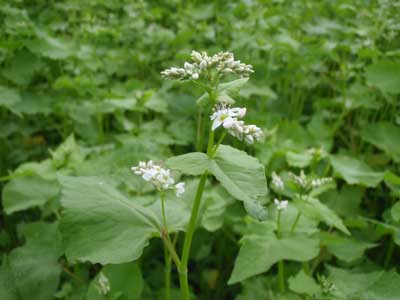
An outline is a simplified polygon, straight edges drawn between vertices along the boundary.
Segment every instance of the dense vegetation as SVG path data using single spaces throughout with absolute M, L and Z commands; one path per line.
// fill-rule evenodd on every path
M 0 4 L 0 177 L 1 200 L 0 231 L 0 300 L 143 300 L 166 299 L 165 268 L 171 267 L 171 299 L 180 299 L 178 271 L 164 252 L 157 226 L 160 215 L 160 198 L 155 188 L 131 172 L 130 168 L 143 160 L 164 161 L 186 184 L 186 190 L 180 199 L 167 194 L 165 202 L 172 242 L 180 254 L 199 179 L 193 176 L 208 172 L 196 231 L 191 248 L 188 273 L 192 299 L 216 300 L 231 299 L 243 300 L 264 299 L 400 300 L 400 276 L 398 272 L 400 231 L 400 2 L 387 0 L 293 1 L 179 1 L 77 0 L 47 1 L 2 0 Z M 214 53 L 231 50 L 236 58 L 254 67 L 250 79 L 228 76 L 207 95 L 201 85 L 189 80 L 180 82 L 162 79 L 160 71 L 189 62 L 192 50 Z M 217 152 L 205 159 L 197 152 L 188 158 L 186 153 L 206 151 L 209 116 L 213 99 L 247 108 L 246 121 L 263 128 L 264 142 L 248 144 L 228 134 Z M 147 212 L 154 213 L 154 224 L 150 226 Z M 288 200 L 287 207 L 274 199 Z

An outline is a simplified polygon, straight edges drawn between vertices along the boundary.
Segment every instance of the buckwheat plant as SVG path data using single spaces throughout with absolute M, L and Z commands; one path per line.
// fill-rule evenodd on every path
M 230 97 L 230 104 L 223 100 L 228 97 L 221 97 L 222 93 L 226 93 L 230 85 L 238 84 L 237 80 L 226 83 L 222 83 L 227 75 L 243 78 L 249 76 L 253 71 L 252 66 L 241 62 L 235 59 L 233 54 L 229 52 L 221 52 L 211 56 L 204 52 L 192 51 L 190 62 L 185 62 L 183 68 L 173 67 L 161 72 L 162 77 L 170 80 L 189 81 L 201 87 L 205 91 L 204 101 L 198 102 L 199 110 L 198 121 L 197 152 L 174 157 L 167 160 L 164 165 L 152 161 L 142 162 L 132 168 L 133 172 L 152 184 L 160 194 L 163 220 L 163 228 L 161 234 L 164 244 L 164 250 L 166 256 L 165 295 L 166 300 L 170 299 L 170 275 L 171 269 L 168 265 L 169 257 L 174 262 L 179 273 L 181 300 L 190 300 L 190 292 L 188 278 L 188 266 L 192 241 L 199 217 L 199 210 L 207 179 L 211 174 L 236 198 L 243 201 L 248 207 L 259 196 L 265 195 L 267 189 L 263 166 L 254 158 L 249 156 L 244 152 L 221 144 L 227 134 L 249 145 L 261 141 L 263 137 L 263 131 L 255 125 L 245 123 L 244 119 L 247 111 L 245 107 L 234 107 Z M 182 182 L 176 183 L 171 171 L 167 167 L 188 175 L 201 175 L 195 195 L 189 219 L 185 233 L 181 255 L 179 255 L 175 246 L 175 241 L 171 241 L 167 217 L 165 210 L 165 192 L 173 189 L 178 197 L 183 193 L 186 185 Z M 203 137 L 208 132 L 208 140 L 207 147 L 203 149 Z M 283 210 L 288 202 L 281 202 L 280 206 Z M 243 173 L 249 179 L 243 178 Z M 217 142 L 214 138 L 219 135 Z M 239 79 L 242 85 L 243 80 Z
M 277 194 L 280 199 L 282 195 L 290 197 L 293 201 L 297 209 L 297 214 L 290 228 L 289 235 L 294 235 L 303 210 L 311 208 L 316 205 L 321 209 L 320 203 L 315 199 L 313 197 L 318 189 L 334 181 L 331 177 L 323 177 L 307 176 L 303 170 L 301 170 L 298 176 L 290 171 L 287 175 L 286 181 L 280 176 L 276 172 L 272 172 L 271 177 L 271 189 Z M 274 199 L 274 203 L 277 215 L 276 235 L 278 239 L 282 239 L 281 220 L 281 215 L 287 208 L 289 204 L 289 200 L 283 200 Z M 285 291 L 284 276 L 284 261 L 280 260 L 278 263 L 278 280 L 279 288 L 282 293 Z M 308 206 L 304 206 L 305 203 L 310 205 Z

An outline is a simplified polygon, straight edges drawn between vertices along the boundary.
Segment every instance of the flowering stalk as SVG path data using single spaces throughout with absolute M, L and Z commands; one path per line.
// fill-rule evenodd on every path
M 219 80 L 225 75 L 230 74 L 237 75 L 241 77 L 248 77 L 253 71 L 252 66 L 243 63 L 234 59 L 234 55 L 229 52 L 220 52 L 212 56 L 208 56 L 206 52 L 191 51 L 191 62 L 185 62 L 183 68 L 175 67 L 170 68 L 161 72 L 162 78 L 183 81 L 191 81 L 204 89 L 208 94 L 208 102 L 206 108 L 200 108 L 198 115 L 196 150 L 203 151 L 203 140 L 207 113 L 214 107 L 214 110 L 210 117 L 212 124 L 209 133 L 206 155 L 212 159 L 216 153 L 227 132 L 222 133 L 217 143 L 214 143 L 215 130 L 222 125 L 226 129 L 228 133 L 242 141 L 251 144 L 261 139 L 262 134 L 261 129 L 254 125 L 245 125 L 241 119 L 245 116 L 246 108 L 232 108 L 223 103 L 217 105 Z M 192 208 L 189 222 L 186 231 L 181 257 L 178 265 L 181 294 L 181 300 L 190 300 L 190 294 L 188 280 L 188 265 L 191 245 L 197 222 L 202 198 L 208 174 L 207 171 L 201 175 Z
M 281 239 L 282 235 L 281 230 L 281 212 L 287 209 L 288 204 L 287 200 L 278 201 L 280 200 L 276 199 L 275 198 L 274 203 L 276 205 L 277 213 L 277 239 Z M 285 261 L 281 260 L 278 263 L 278 279 L 280 292 L 283 293 L 285 292 L 284 273 L 284 262 Z

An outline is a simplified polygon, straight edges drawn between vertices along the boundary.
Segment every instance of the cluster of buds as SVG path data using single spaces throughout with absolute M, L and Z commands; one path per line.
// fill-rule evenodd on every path
M 141 176 L 145 181 L 150 182 L 155 186 L 157 190 L 162 191 L 173 189 L 176 191 L 176 196 L 179 197 L 184 193 L 185 189 L 185 182 L 180 182 L 176 184 L 174 179 L 171 174 L 170 170 L 161 167 L 161 165 L 157 164 L 150 160 L 150 161 L 146 162 L 142 161 L 136 166 L 132 167 L 131 170 L 137 175 Z
M 247 77 L 254 72 L 252 66 L 242 63 L 238 60 L 235 60 L 232 52 L 220 52 L 212 56 L 208 56 L 207 52 L 198 52 L 193 50 L 191 54 L 192 63 L 185 62 L 183 68 L 172 67 L 172 68 L 162 71 L 161 74 L 165 79 L 182 80 L 195 80 L 199 79 L 201 75 L 210 71 L 215 70 L 219 74 L 234 74 L 243 77 Z
M 328 183 L 332 182 L 334 180 L 330 177 L 321 178 L 313 179 L 307 178 L 307 177 L 302 169 L 299 176 L 293 173 L 289 173 L 289 175 L 295 184 L 300 188 L 305 191 L 309 191 L 315 188 L 317 188 Z
M 277 210 L 280 211 L 284 211 L 286 210 L 288 205 L 288 201 L 286 200 L 279 201 L 278 199 L 274 199 L 274 203 L 275 205 Z
M 107 295 L 109 292 L 111 288 L 110 285 L 108 278 L 101 272 L 99 274 L 98 281 L 96 287 L 100 294 L 103 295 Z
M 326 294 L 330 294 L 336 291 L 336 287 L 334 283 L 331 283 L 331 282 L 327 280 L 325 276 L 321 276 L 319 279 L 322 289 L 323 293 Z
M 283 190 L 284 188 L 284 182 L 280 176 L 275 173 L 277 172 L 272 172 L 272 185 L 275 190 Z
M 220 104 L 215 106 L 212 114 L 210 118 L 213 122 L 212 126 L 212 130 L 215 130 L 222 125 L 222 126 L 228 130 L 228 133 L 240 140 L 252 145 L 255 141 L 259 141 L 263 138 L 263 133 L 261 129 L 255 125 L 246 125 L 241 119 L 245 116 L 246 112 L 246 108 L 232 108 L 224 104 Z

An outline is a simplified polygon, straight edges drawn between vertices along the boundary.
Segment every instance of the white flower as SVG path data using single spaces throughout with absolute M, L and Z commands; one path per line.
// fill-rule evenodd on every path
M 279 201 L 278 199 L 274 199 L 274 204 L 275 204 L 278 211 L 282 211 L 286 210 L 288 205 L 288 201 L 286 200 Z
M 239 119 L 243 118 L 246 114 L 246 108 L 240 108 L 238 107 L 232 108 L 224 104 L 220 105 L 215 105 L 213 113 L 209 118 L 213 121 L 212 128 L 213 131 L 222 125 L 224 128 L 228 129 L 228 133 L 242 141 L 252 144 L 256 141 L 260 141 L 262 139 L 263 133 L 261 129 L 255 125 L 245 125 L 245 123 Z
M 210 57 L 206 52 L 199 52 L 192 50 L 191 57 L 192 63 L 185 62 L 183 68 L 172 67 L 161 72 L 162 77 L 166 79 L 181 80 L 196 80 L 200 78 L 204 72 L 211 71 L 217 71 L 217 73 L 221 75 L 228 74 L 235 74 L 241 77 L 247 77 L 254 72 L 251 65 L 247 65 L 239 61 L 235 61 L 233 53 L 229 52 L 220 52 Z
M 181 182 L 175 185 L 175 181 L 171 174 L 170 170 L 163 168 L 159 165 L 150 160 L 147 163 L 142 161 L 136 166 L 135 166 L 130 169 L 137 175 L 141 176 L 145 181 L 150 182 L 160 191 L 171 189 L 176 189 L 177 196 L 184 192 L 184 184 L 185 183 Z
M 96 286 L 100 294 L 105 295 L 110 291 L 110 284 L 108 278 L 102 273 L 104 272 L 100 272 L 99 275 L 98 281 Z
M 213 121 L 212 128 L 213 131 L 217 129 L 219 126 L 223 125 L 224 128 L 231 128 L 233 125 L 237 120 L 236 118 L 240 118 L 244 117 L 246 113 L 246 109 L 244 108 L 230 108 L 230 107 L 223 104 L 221 105 L 217 105 L 214 109 L 214 111 L 210 118 Z
M 175 187 L 176 192 L 176 196 L 179 197 L 185 192 L 185 184 L 184 182 L 180 182 L 176 184 Z
M 273 172 L 272 175 L 272 183 L 273 187 L 277 190 L 283 190 L 284 188 L 284 183 L 282 179 L 279 175 L 276 174 L 276 172 Z

